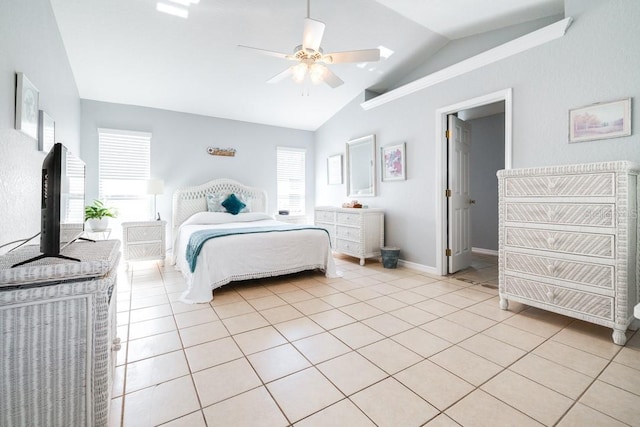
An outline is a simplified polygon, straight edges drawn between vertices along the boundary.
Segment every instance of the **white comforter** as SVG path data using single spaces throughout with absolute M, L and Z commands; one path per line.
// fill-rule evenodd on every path
M 328 277 L 336 277 L 335 266 L 327 233 L 322 230 L 299 230 L 288 232 L 277 232 L 233 235 L 209 239 L 203 246 L 197 260 L 195 271 L 192 274 L 185 256 L 190 235 L 196 231 L 211 228 L 243 228 L 284 224 L 265 214 L 251 213 L 233 215 L 226 213 L 200 212 L 184 222 L 174 240 L 174 254 L 177 268 L 181 271 L 187 282 L 188 287 L 181 297 L 181 301 L 188 303 L 204 303 L 212 300 L 212 290 L 232 281 L 274 276 L 314 269 L 323 269 Z

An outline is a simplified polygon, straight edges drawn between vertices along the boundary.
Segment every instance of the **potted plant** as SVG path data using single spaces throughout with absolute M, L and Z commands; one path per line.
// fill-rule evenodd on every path
M 112 208 L 104 206 L 103 202 L 99 200 L 95 200 L 91 205 L 85 206 L 85 219 L 89 228 L 93 231 L 103 231 L 107 229 L 108 225 L 108 217 L 115 218 L 116 215 Z

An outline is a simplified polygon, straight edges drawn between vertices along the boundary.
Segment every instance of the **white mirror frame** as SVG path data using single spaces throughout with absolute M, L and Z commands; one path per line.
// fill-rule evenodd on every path
M 347 196 L 355 198 L 362 197 L 374 197 L 376 194 L 376 148 L 375 135 L 370 135 L 359 138 L 347 142 L 346 147 L 346 174 Z

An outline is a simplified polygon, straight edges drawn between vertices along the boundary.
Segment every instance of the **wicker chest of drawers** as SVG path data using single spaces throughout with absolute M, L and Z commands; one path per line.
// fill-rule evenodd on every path
M 639 299 L 638 276 L 638 191 L 637 178 L 639 166 L 628 161 L 498 171 L 499 187 L 499 282 L 500 304 L 503 309 L 508 309 L 508 299 L 612 328 L 614 342 L 623 346 L 626 340 L 625 331 L 633 320 L 633 308 Z
M 384 213 L 382 209 L 343 208 L 330 207 L 316 207 L 315 212 L 315 225 L 328 229 L 331 239 L 332 249 L 337 252 L 360 258 L 360 265 L 364 265 L 366 257 L 380 257 L 380 248 L 384 246 Z

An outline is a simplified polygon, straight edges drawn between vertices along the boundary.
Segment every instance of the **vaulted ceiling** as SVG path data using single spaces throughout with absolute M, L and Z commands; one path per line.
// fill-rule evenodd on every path
M 336 64 L 327 66 L 346 83 L 336 88 L 323 84 L 299 83 L 286 79 L 276 84 L 266 84 L 267 80 L 293 64 L 288 60 L 257 53 L 237 46 L 244 45 L 290 54 L 302 41 L 303 22 L 307 12 L 307 2 L 303 0 L 202 0 L 187 7 L 190 16 L 185 19 L 158 12 L 155 5 L 160 1 L 172 5 L 171 0 L 51 0 L 52 5 L 78 87 L 80 98 L 149 107 L 314 131 L 365 89 L 389 87 L 451 40 L 562 13 L 564 0 L 311 0 L 311 17 L 326 24 L 322 45 L 325 52 L 333 52 L 384 47 L 394 54 L 377 62 Z

